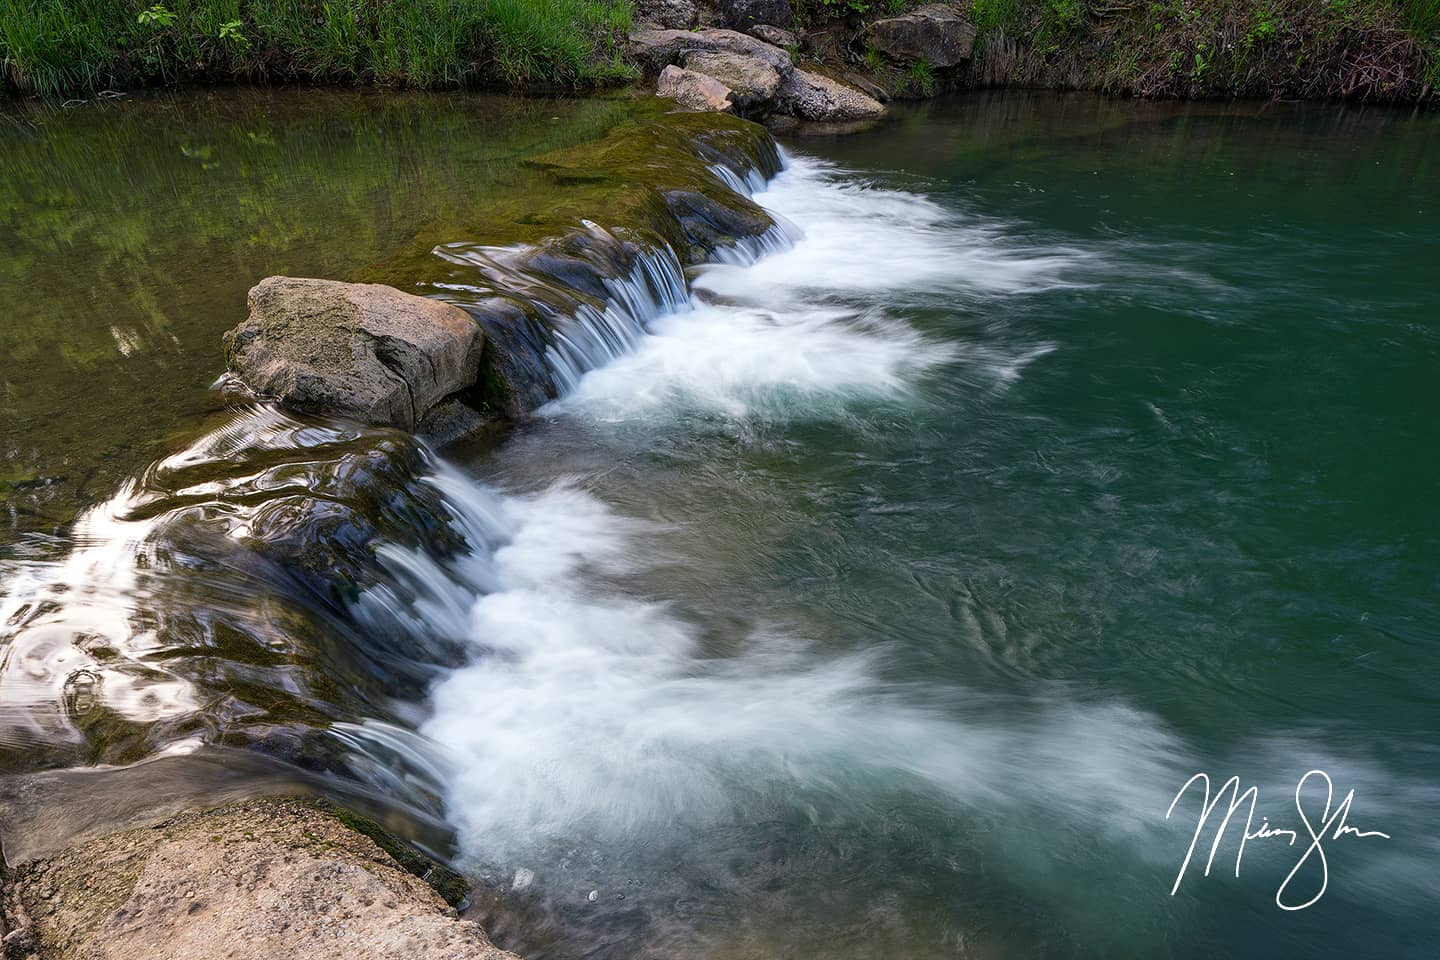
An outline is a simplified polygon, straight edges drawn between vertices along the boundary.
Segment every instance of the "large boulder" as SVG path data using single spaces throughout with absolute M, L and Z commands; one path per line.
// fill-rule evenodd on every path
M 721 50 L 690 50 L 681 55 L 685 70 L 700 73 L 718 80 L 732 91 L 732 101 L 739 107 L 746 108 L 768 103 L 777 94 L 781 81 L 780 73 L 763 60 L 749 56 Z
M 903 15 L 874 21 L 866 28 L 864 36 L 871 47 L 896 60 L 909 61 L 922 60 L 930 66 L 940 68 L 951 67 L 971 58 L 977 28 L 954 9 L 943 4 L 932 4 L 917 8 Z
M 887 109 L 879 101 L 851 87 L 825 76 L 794 68 L 782 81 L 777 97 L 781 110 L 804 120 L 827 122 L 846 122 L 872 119 L 883 115 Z
M 699 21 L 698 9 L 692 0 L 638 0 L 636 7 L 636 21 L 640 23 L 653 23 L 663 28 L 687 30 L 697 25 Z
M 412 429 L 442 400 L 475 384 L 485 337 L 480 327 L 465 311 L 443 302 L 409 294 L 388 286 L 272 276 L 250 289 L 248 319 L 224 335 L 229 370 L 255 393 L 276 398 L 291 409 L 351 418 L 368 423 Z
M 687 51 L 702 50 L 731 52 L 763 61 L 783 77 L 792 67 L 790 55 L 786 51 L 760 40 L 732 30 L 709 28 L 696 31 L 657 29 L 640 29 L 630 35 L 629 52 L 651 74 L 659 73 L 666 65 L 678 63 Z
M 794 14 L 789 0 L 716 0 L 716 7 L 721 19 L 728 26 L 742 31 L 756 24 L 765 24 L 781 27 L 790 27 L 794 22 Z
M 678 105 L 684 109 L 696 111 L 723 112 L 731 109 L 731 90 L 713 77 L 671 65 L 664 68 L 659 77 L 657 87 L 657 96 L 675 99 Z

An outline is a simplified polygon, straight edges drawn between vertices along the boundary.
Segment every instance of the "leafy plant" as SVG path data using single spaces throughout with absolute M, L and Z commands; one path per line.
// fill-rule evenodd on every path
M 1067 33 L 1077 31 L 1083 26 L 1087 16 L 1087 11 L 1084 0 L 1045 0 L 1045 10 L 1044 19 L 1046 28 L 1053 33 Z
M 993 30 L 1018 27 L 1019 0 L 974 0 L 971 9 L 971 17 L 979 35 L 983 35 Z
M 1213 48 L 1208 44 L 1201 44 L 1194 53 L 1193 67 L 1190 74 L 1191 79 L 1197 82 L 1203 82 L 1210 69 L 1214 54 Z
M 847 10 L 857 14 L 869 13 L 874 5 L 870 0 L 821 0 L 822 5 L 833 13 L 841 13 Z
M 166 29 L 174 25 L 178 18 L 178 14 L 168 9 L 162 4 L 155 4 L 150 7 L 141 11 L 136 18 L 138 24 L 156 29 Z
M 251 44 L 250 40 L 243 32 L 243 21 L 237 19 L 226 22 L 220 25 L 218 36 L 220 40 L 239 52 L 247 50 Z
M 1267 3 L 1254 8 L 1253 16 L 1241 41 L 1241 45 L 1247 49 L 1268 44 L 1276 37 L 1279 31 L 1278 15 L 1271 4 Z

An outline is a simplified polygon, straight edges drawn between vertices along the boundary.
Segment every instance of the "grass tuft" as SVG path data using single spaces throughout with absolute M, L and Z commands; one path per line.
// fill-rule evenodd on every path
M 5 0 L 0 5 L 0 83 L 20 94 L 64 94 L 93 92 L 110 87 L 188 82 L 263 81 L 365 82 L 428 88 L 502 84 L 516 88 L 576 89 L 611 83 L 634 76 L 621 53 L 633 13 L 630 0 L 167 0 L 161 4 L 136 0 Z
M 975 84 L 1101 89 L 1140 96 L 1193 97 L 1238 95 L 1397 101 L 1433 100 L 1440 76 L 1440 0 L 970 0 L 970 16 L 977 29 L 976 58 L 968 78 Z

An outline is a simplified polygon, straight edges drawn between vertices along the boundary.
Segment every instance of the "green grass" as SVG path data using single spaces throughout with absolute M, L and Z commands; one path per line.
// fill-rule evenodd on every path
M 1270 96 L 1408 100 L 1433 99 L 1440 80 L 1440 0 L 970 0 L 970 16 L 977 29 L 977 74 L 985 83 L 1090 88 L 1149 96 Z
M 436 87 L 497 84 L 519 88 L 571 88 L 601 85 L 633 76 L 620 53 L 634 11 L 629 0 L 173 0 L 160 4 L 128 0 L 0 0 L 0 82 L 18 94 L 79 94 L 108 88 L 188 82 L 263 81 L 318 81 Z

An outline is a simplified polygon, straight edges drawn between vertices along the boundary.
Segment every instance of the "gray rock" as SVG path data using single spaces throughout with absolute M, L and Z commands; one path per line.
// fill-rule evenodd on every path
M 790 27 L 794 22 L 794 14 L 789 0 L 716 0 L 716 7 L 723 23 L 736 29 L 746 29 L 755 24 L 765 24 L 781 27 Z
M 795 33 L 777 26 L 762 23 L 749 26 L 745 31 L 753 36 L 769 44 L 786 49 L 800 47 L 800 39 Z
M 854 87 L 863 93 L 882 103 L 888 102 L 893 99 L 890 93 L 870 78 L 860 73 L 850 70 L 840 70 L 837 77 L 841 82 Z
M 746 198 L 732 195 L 723 202 L 694 190 L 674 189 L 664 193 L 665 203 L 679 222 L 691 247 L 690 258 L 695 261 L 711 259 L 716 251 L 731 246 L 738 238 L 760 236 L 777 224 L 765 210 Z
M 629 39 L 629 53 L 650 73 L 659 73 L 665 65 L 678 63 L 685 52 L 693 50 L 725 51 L 749 56 L 767 63 L 783 77 L 793 68 L 790 56 L 786 51 L 750 36 L 730 30 L 715 28 L 708 28 L 696 31 L 643 29 L 632 33 Z
M 487 428 L 495 426 L 494 420 L 487 420 L 484 414 L 458 400 L 447 400 L 430 410 L 415 427 L 415 432 L 436 447 L 443 447 L 462 439 L 473 437 Z
M 805 120 L 827 122 L 841 122 L 873 119 L 884 115 L 886 108 L 872 97 L 823 75 L 796 69 L 782 80 L 777 99 L 782 111 Z
M 224 336 L 229 369 L 255 393 L 276 398 L 295 410 L 347 417 L 368 423 L 412 429 L 440 401 L 475 384 L 485 335 L 477 323 L 460 308 L 381 285 L 343 283 L 329 280 L 268 277 L 249 291 L 249 318 Z
M 731 90 L 721 82 L 709 76 L 671 65 L 664 68 L 658 79 L 657 95 L 675 99 L 678 105 L 684 109 L 696 111 L 721 112 L 731 110 Z
M 932 4 L 917 8 L 903 15 L 874 21 L 866 28 L 865 38 L 871 46 L 893 59 L 905 61 L 923 60 L 932 67 L 944 68 L 954 66 L 971 57 L 977 29 L 954 9 L 943 4 Z
M 732 103 L 741 108 L 755 107 L 769 102 L 777 93 L 781 80 L 780 73 L 763 60 L 742 54 L 719 50 L 690 50 L 681 55 L 685 70 L 700 73 L 718 80 L 732 91 Z
M 663 28 L 687 30 L 697 25 L 699 21 L 698 9 L 692 0 L 637 0 L 636 9 L 636 23 L 653 23 Z

